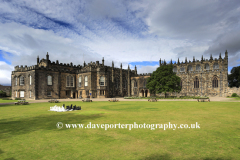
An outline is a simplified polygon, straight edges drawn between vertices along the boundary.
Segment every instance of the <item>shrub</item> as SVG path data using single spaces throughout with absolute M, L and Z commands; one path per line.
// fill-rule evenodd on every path
M 235 93 L 233 93 L 231 97 L 240 97 Z

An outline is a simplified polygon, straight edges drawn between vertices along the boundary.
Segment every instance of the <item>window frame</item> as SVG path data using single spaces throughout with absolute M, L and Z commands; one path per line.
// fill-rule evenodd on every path
M 195 90 L 197 88 L 199 88 L 199 79 L 200 78 L 196 77 L 194 79 L 194 86 Z
M 47 96 L 50 97 L 52 96 L 52 91 L 47 91 Z M 50 94 L 49 95 L 49 93 L 50 93 Z
M 48 86 L 52 86 L 52 81 L 53 83 L 52 78 L 52 77 L 53 76 L 49 75 L 47 77 L 47 84 Z
M 20 91 L 20 98 L 24 98 L 24 91 Z
M 99 80 L 99 85 L 101 86 L 105 86 L 105 77 L 101 76 Z
M 84 79 L 84 83 L 85 81 L 84 86 L 88 86 L 88 76 L 85 76 Z
M 20 85 L 24 85 L 24 76 L 20 76 Z

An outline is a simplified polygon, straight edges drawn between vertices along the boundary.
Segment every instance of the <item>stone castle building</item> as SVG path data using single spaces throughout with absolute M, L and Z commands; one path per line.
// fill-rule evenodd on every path
M 101 64 L 97 61 L 82 65 L 64 64 L 57 62 L 50 62 L 48 52 L 46 58 L 40 60 L 37 56 L 37 65 L 31 66 L 30 67 L 16 66 L 14 71 L 12 71 L 11 79 L 12 89 L 12 98 L 39 99 L 58 98 L 56 99 L 65 98 L 77 98 L 82 97 L 101 98 L 135 96 L 140 96 L 147 97 L 152 96 L 146 86 L 147 82 L 147 78 L 151 76 L 151 74 L 137 74 L 137 69 L 135 65 L 135 70 L 130 70 L 129 65 L 127 69 L 122 69 L 122 64 L 119 68 L 115 68 L 113 62 L 111 67 L 104 65 L 104 58 Z M 173 71 L 181 78 L 182 91 L 179 93 L 169 93 L 169 95 L 178 96 L 195 96 L 199 95 L 214 96 L 226 96 L 228 91 L 228 81 L 227 77 L 228 73 L 228 53 L 226 50 L 224 60 L 220 54 L 218 59 L 213 59 L 211 55 L 209 60 L 202 57 L 201 61 L 193 59 L 193 62 L 185 60 L 185 63 L 178 62 L 174 64 L 170 62 L 174 67 Z M 167 65 L 165 61 L 163 63 L 160 58 L 159 65 Z

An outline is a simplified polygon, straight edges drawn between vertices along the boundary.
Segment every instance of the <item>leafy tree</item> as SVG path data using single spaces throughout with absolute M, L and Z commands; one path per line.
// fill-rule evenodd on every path
M 163 65 L 159 67 L 158 67 L 156 71 L 155 70 L 149 78 L 148 77 L 147 83 L 147 87 L 150 91 L 152 93 L 164 93 L 166 99 L 166 92 L 179 92 L 181 91 L 181 87 L 180 84 L 181 80 L 180 77 L 176 76 L 176 73 L 173 72 L 173 66 L 171 65 Z
M 240 66 L 236 67 L 234 67 L 231 69 L 231 73 L 232 74 L 228 75 L 228 80 L 230 88 L 231 87 L 235 87 L 239 88 L 240 84 Z

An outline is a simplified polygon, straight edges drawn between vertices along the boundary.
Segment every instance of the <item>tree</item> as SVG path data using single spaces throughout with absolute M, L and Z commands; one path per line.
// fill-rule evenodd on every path
M 151 76 L 147 79 L 147 87 L 150 91 L 152 93 L 164 93 L 166 99 L 166 92 L 179 92 L 181 91 L 181 87 L 180 84 L 181 80 L 180 77 L 176 76 L 176 73 L 173 72 L 173 66 L 171 65 L 162 65 L 162 66 L 157 68 L 157 70 L 153 72 Z
M 235 87 L 239 88 L 240 84 L 240 66 L 236 67 L 234 67 L 231 69 L 231 73 L 232 74 L 228 75 L 228 80 L 230 88 L 231 87 Z

